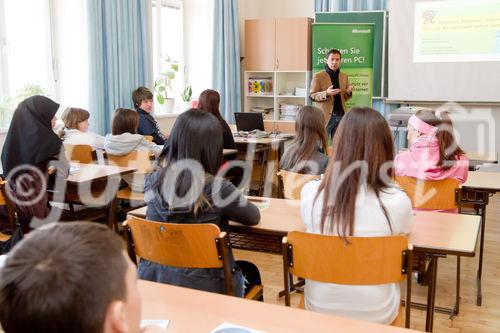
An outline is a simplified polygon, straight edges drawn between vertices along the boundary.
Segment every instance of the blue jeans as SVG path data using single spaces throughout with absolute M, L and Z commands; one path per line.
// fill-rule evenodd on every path
M 333 137 L 335 133 L 342 118 L 342 116 L 338 116 L 333 114 L 331 115 L 326 128 L 328 136 L 332 139 L 330 140 L 333 141 Z

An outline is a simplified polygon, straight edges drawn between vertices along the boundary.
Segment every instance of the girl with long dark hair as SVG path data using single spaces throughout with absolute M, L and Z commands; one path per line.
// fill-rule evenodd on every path
M 311 181 L 303 187 L 301 195 L 301 215 L 308 232 L 329 235 L 364 237 L 383 236 L 409 233 L 412 219 L 411 203 L 406 194 L 391 183 L 392 173 L 390 166 L 394 156 L 391 134 L 386 120 L 376 111 L 370 108 L 352 108 L 343 118 L 334 137 L 333 152 L 322 181 Z M 352 286 L 323 283 L 307 279 L 305 289 L 305 307 L 310 310 L 379 323 L 390 324 L 397 316 L 400 303 L 400 292 L 399 285 L 393 284 L 370 286 Z
M 250 202 L 228 181 L 216 175 L 222 163 L 223 141 L 219 120 L 211 114 L 197 109 L 190 109 L 179 116 L 176 121 L 163 151 L 159 158 L 159 168 L 145 179 L 145 197 L 147 205 L 147 220 L 176 223 L 215 223 L 222 230 L 227 232 L 229 220 L 248 225 L 255 225 L 260 221 L 260 214 L 258 208 Z M 139 277 L 143 279 L 220 293 L 225 293 L 223 269 L 193 269 L 164 266 L 142 259 L 138 266 Z M 231 252 L 231 260 L 233 260 L 232 278 L 235 296 L 244 296 L 244 277 L 253 284 L 260 284 L 260 276 L 255 266 L 247 262 L 234 262 Z
M 289 171 L 305 174 L 313 174 L 318 175 L 324 173 L 328 162 L 327 149 L 327 138 L 325 128 L 325 123 L 323 114 L 321 110 L 312 106 L 304 106 L 299 110 L 295 124 L 295 137 L 286 151 L 283 156 L 280 164 L 280 168 Z

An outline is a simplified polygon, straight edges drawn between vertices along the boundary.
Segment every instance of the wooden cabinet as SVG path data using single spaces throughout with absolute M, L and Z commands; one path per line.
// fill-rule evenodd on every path
M 304 70 L 311 70 L 310 62 L 311 52 L 310 41 L 311 23 L 309 18 L 292 18 L 290 19 L 276 19 L 275 30 L 276 48 L 276 69 L 281 71 Z
M 260 20 L 245 20 L 245 59 L 246 67 L 255 70 L 267 70 L 274 67 L 275 61 L 275 19 L 262 19 Z
M 312 19 L 308 18 L 278 18 L 274 19 L 245 20 L 245 66 L 247 71 L 309 71 L 311 67 L 310 59 L 311 55 L 311 27 Z

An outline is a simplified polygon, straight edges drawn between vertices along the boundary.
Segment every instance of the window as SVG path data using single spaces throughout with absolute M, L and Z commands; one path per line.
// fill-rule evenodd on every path
M 0 0 L 0 127 L 7 127 L 10 122 L 13 112 L 18 103 L 28 96 L 36 94 L 43 94 L 54 97 L 54 79 L 52 67 L 52 46 L 51 35 L 50 8 L 48 0 Z
M 173 63 L 179 64 L 179 69 L 175 74 L 171 91 L 167 91 L 167 97 L 175 99 L 175 107 L 174 109 L 177 113 L 181 108 L 181 102 L 180 93 L 184 87 L 183 56 L 183 8 L 181 0 L 152 0 L 152 29 L 153 63 L 153 79 L 158 78 L 161 72 L 169 68 L 169 66 L 166 62 L 167 58 Z M 158 104 L 155 97 L 155 113 L 160 114 L 173 111 L 163 106 Z
M 87 108 L 88 104 L 88 79 L 87 75 L 88 67 L 87 44 L 85 20 L 85 0 L 0 0 L 0 128 L 7 128 L 18 103 L 27 97 L 37 94 L 42 94 L 48 96 L 61 104 L 58 117 L 66 105 Z

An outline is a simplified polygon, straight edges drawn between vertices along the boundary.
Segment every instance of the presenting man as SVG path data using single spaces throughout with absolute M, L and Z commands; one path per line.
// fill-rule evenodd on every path
M 325 66 L 325 70 L 317 73 L 313 77 L 310 88 L 310 97 L 323 112 L 327 126 L 327 133 L 332 138 L 342 117 L 347 110 L 346 105 L 346 101 L 352 97 L 352 86 L 348 80 L 348 76 L 340 71 L 341 54 L 339 50 L 335 49 L 331 49 L 327 54 L 326 58 L 327 62 Z

